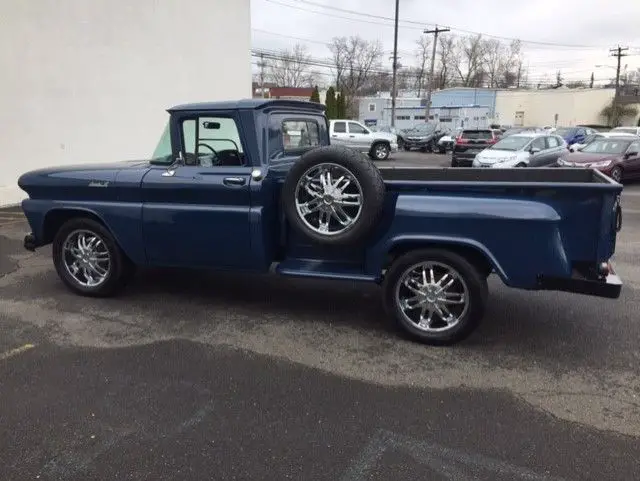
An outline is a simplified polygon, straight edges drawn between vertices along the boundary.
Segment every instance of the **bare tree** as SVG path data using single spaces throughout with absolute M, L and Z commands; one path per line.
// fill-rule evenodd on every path
M 418 65 L 415 71 L 415 83 L 414 87 L 417 92 L 417 96 L 420 97 L 422 91 L 425 85 L 426 75 L 427 69 L 430 61 L 432 44 L 430 38 L 423 34 L 416 42 L 417 46 L 416 51 L 416 57 Z
M 485 42 L 479 34 L 475 36 L 467 36 L 457 39 L 453 58 L 455 69 L 462 85 L 466 87 L 478 87 L 483 85 L 485 80 L 486 74 L 484 67 L 485 60 Z
M 506 58 L 507 54 L 506 49 L 503 43 L 496 39 L 485 40 L 483 45 L 484 51 L 483 59 L 487 77 L 488 88 L 497 88 L 501 82 L 506 66 Z
M 335 68 L 337 89 L 343 92 L 349 97 L 356 95 L 368 82 L 375 71 L 380 69 L 383 50 L 381 43 L 378 41 L 367 41 L 358 36 L 352 36 L 350 37 L 337 37 L 332 40 L 329 46 L 332 56 L 332 61 Z
M 435 83 L 434 87 L 439 88 L 444 88 L 452 85 L 455 70 L 454 66 L 455 60 L 456 37 L 452 35 L 440 36 L 438 40 L 437 53 L 438 62 L 435 77 Z
M 270 58 L 268 66 L 268 78 L 277 85 L 283 87 L 308 87 L 313 86 L 314 80 L 310 70 L 311 60 L 307 47 L 297 43 L 292 50 L 284 50 Z

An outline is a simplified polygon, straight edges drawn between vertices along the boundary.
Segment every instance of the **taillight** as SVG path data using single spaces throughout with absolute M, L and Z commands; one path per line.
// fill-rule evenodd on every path
M 455 142 L 459 144 L 466 143 L 467 143 L 467 139 L 464 139 L 461 134 L 460 136 L 456 137 Z

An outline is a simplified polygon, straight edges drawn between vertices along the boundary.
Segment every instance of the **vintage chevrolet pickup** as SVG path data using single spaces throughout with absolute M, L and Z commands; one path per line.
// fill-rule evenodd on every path
M 89 296 L 113 296 L 131 277 L 136 266 L 164 266 L 261 271 L 273 269 L 281 275 L 381 283 L 384 303 L 390 316 L 413 338 L 429 344 L 449 344 L 467 337 L 483 317 L 488 294 L 487 277 L 494 272 L 509 287 L 533 290 L 560 290 L 610 298 L 620 296 L 621 284 L 610 263 L 622 220 L 620 204 L 621 185 L 593 169 L 423 169 L 378 167 L 360 152 L 331 144 L 323 105 L 299 101 L 254 99 L 232 102 L 190 104 L 169 108 L 169 120 L 152 159 L 45 169 L 24 173 L 18 184 L 29 196 L 21 203 L 32 230 L 23 241 L 28 251 L 52 243 L 53 261 L 61 280 L 76 293 Z

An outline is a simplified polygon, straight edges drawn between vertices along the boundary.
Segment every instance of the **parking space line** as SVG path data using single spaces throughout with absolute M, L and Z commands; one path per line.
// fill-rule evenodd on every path
M 15 348 L 0 354 L 0 361 L 3 361 L 27 351 L 36 347 L 35 346 L 34 344 L 25 344 L 25 345 Z

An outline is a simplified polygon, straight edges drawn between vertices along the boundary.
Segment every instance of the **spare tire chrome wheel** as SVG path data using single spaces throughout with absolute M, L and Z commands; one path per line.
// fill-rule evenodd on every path
M 308 151 L 292 166 L 286 178 L 281 192 L 282 204 L 287 220 L 294 229 L 315 242 L 330 245 L 352 245 L 365 241 L 377 226 L 382 213 L 386 190 L 380 172 L 373 162 L 356 150 L 340 146 L 327 146 Z
M 318 164 L 306 171 L 297 183 L 295 204 L 298 215 L 309 229 L 317 234 L 329 236 L 339 235 L 356 222 L 362 213 L 363 192 L 359 182 L 349 170 L 337 164 Z
M 415 339 L 428 344 L 450 344 L 466 338 L 477 326 L 484 314 L 488 290 L 485 278 L 474 265 L 456 253 L 438 249 L 431 249 L 411 252 L 400 257 L 392 265 L 385 277 L 385 303 L 389 312 L 405 332 Z

